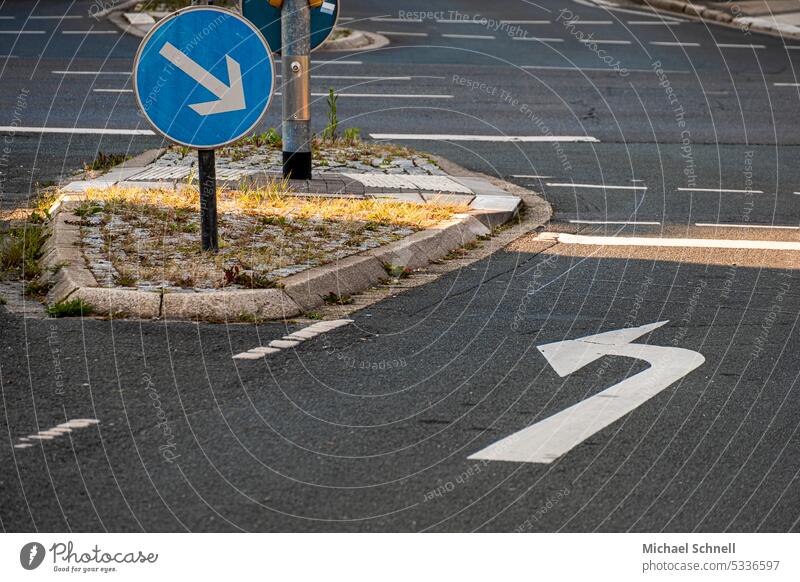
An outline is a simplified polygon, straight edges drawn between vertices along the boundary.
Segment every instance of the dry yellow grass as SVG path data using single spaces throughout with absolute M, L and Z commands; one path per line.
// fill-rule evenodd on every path
M 199 194 L 196 188 L 164 189 L 134 189 L 114 187 L 88 191 L 76 212 L 82 218 L 85 254 L 90 265 L 112 265 L 92 269 L 101 285 L 201 288 L 216 288 L 230 286 L 250 288 L 272 286 L 286 275 L 342 258 L 398 239 L 451 218 L 455 214 L 468 211 L 468 206 L 436 203 L 418 204 L 351 198 L 299 197 L 288 195 L 285 182 L 276 182 L 264 188 L 220 192 L 218 196 L 220 253 L 201 253 L 199 241 Z
M 422 229 L 430 227 L 459 213 L 468 212 L 469 206 L 437 203 L 419 204 L 370 199 L 313 197 L 300 197 L 288 195 L 287 185 L 283 182 L 276 182 L 268 187 L 230 191 L 220 191 L 218 195 L 218 208 L 220 213 L 228 212 L 280 217 L 290 216 L 297 219 L 320 219 L 326 221 L 370 222 Z M 176 190 L 168 189 L 142 189 L 111 187 L 110 188 L 89 190 L 86 194 L 87 199 L 134 206 L 170 209 L 199 210 L 199 193 L 196 188 L 184 187 Z

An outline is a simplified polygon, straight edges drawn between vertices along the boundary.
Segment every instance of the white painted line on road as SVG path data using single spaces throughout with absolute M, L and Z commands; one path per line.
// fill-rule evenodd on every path
M 117 35 L 119 31 L 113 30 L 65 30 L 60 32 L 61 34 L 68 35 Z
M 556 66 L 534 65 L 526 65 L 521 67 L 522 69 L 541 70 L 557 70 L 581 72 L 594 72 L 618 74 L 618 72 L 608 67 L 583 67 L 579 68 L 574 66 Z M 653 70 L 651 69 L 625 69 L 630 73 L 643 73 L 652 74 Z M 675 74 L 690 74 L 692 71 L 665 70 L 664 73 Z
M 600 333 L 573 340 L 558 341 L 536 347 L 560 378 L 565 377 L 606 356 L 615 356 L 642 360 L 650 364 L 648 368 L 576 404 L 509 436 L 470 456 L 469 459 L 537 463 L 551 463 L 593 435 L 620 419 L 686 376 L 705 362 L 705 357 L 698 352 L 678 347 L 631 343 L 640 337 L 665 325 L 668 320 L 642 326 Z
M 368 19 L 375 22 L 384 22 L 407 23 L 423 23 L 422 19 L 401 18 L 383 17 L 372 17 Z
M 247 360 L 252 360 L 261 359 L 268 355 L 292 348 L 307 340 L 337 328 L 348 325 L 354 321 L 346 319 L 336 320 L 322 321 L 309 326 L 285 336 L 281 339 L 271 341 L 268 346 L 260 346 L 247 351 L 234 355 L 232 359 Z
M 63 127 L 36 127 L 14 126 L 0 126 L 0 133 L 25 133 L 58 134 L 93 135 L 110 135 L 149 136 L 156 135 L 153 131 L 145 129 L 122 129 L 100 128 L 83 128 L 77 127 L 73 128 Z
M 576 224 L 599 225 L 631 225 L 635 226 L 640 225 L 654 226 L 661 225 L 661 223 L 657 221 L 610 221 L 571 219 L 570 218 L 569 223 Z
M 0 34 L 28 35 L 37 34 L 45 34 L 45 31 L 33 30 L 0 30 Z
M 92 92 L 105 93 L 131 93 L 134 91 L 131 89 L 113 89 L 101 88 L 97 88 L 92 90 L 94 91 Z
M 375 31 L 379 34 L 387 36 L 396 36 L 419 37 L 428 37 L 429 35 L 428 33 L 418 32 L 409 32 L 387 31 Z
M 512 38 L 515 41 L 533 41 L 545 43 L 553 43 L 564 42 L 564 39 L 558 38 L 553 38 L 531 37 L 520 37 L 516 36 Z M 526 66 L 522 68 L 527 68 Z
M 502 20 L 501 23 L 508 24 L 525 24 L 544 25 L 552 23 L 548 20 Z
M 765 49 L 766 47 L 765 45 L 757 44 L 747 44 L 725 43 L 718 43 L 715 45 L 719 48 L 738 48 L 761 49 Z
M 610 25 L 614 23 L 612 21 L 604 20 L 584 20 L 580 19 L 574 21 L 575 24 L 580 25 Z
M 657 41 L 653 41 L 648 43 L 655 46 L 678 47 L 701 47 L 700 43 L 692 42 L 677 42 Z
M 65 20 L 69 19 L 72 20 L 81 19 L 84 17 L 80 15 L 59 15 L 61 16 L 55 15 L 34 15 L 27 17 L 32 20 L 34 19 L 45 20 Z
M 54 70 L 50 73 L 58 75 L 87 75 L 91 76 L 104 75 L 120 75 L 129 76 L 133 73 L 129 71 L 72 71 L 58 70 Z
M 800 251 L 800 242 L 715 239 L 664 238 L 648 237 L 608 236 L 597 236 L 547 232 L 539 235 L 540 240 L 553 240 L 565 244 L 600 246 L 631 246 L 654 247 L 687 248 L 702 248 L 770 250 Z
M 18 443 L 13 446 L 17 449 L 23 449 L 33 447 L 32 441 L 37 442 L 53 440 L 65 434 L 71 433 L 74 429 L 85 428 L 99 424 L 99 420 L 91 418 L 83 418 L 79 419 L 74 419 L 51 428 L 18 439 Z
M 680 24 L 680 21 L 647 21 L 631 20 L 626 22 L 629 25 L 660 25 L 671 26 Z
M 626 40 L 608 40 L 588 39 L 585 39 L 578 41 L 584 44 L 613 45 L 630 45 L 632 41 Z
M 457 34 L 442 34 L 442 37 L 446 38 L 461 39 L 467 39 L 490 40 L 494 40 L 497 38 L 492 35 L 479 35 Z
M 686 188 L 680 187 L 676 189 L 679 191 L 698 192 L 723 193 L 740 193 L 745 194 L 749 193 L 756 194 L 763 194 L 764 192 L 760 190 L 756 190 L 748 189 L 750 190 L 732 189 L 710 188 Z
M 782 225 L 767 225 L 745 224 L 712 223 L 698 223 L 694 226 L 703 227 L 726 228 L 760 229 L 768 229 L 791 230 L 800 230 L 800 226 Z
M 374 139 L 391 140 L 447 141 L 503 142 L 550 143 L 554 142 L 595 143 L 599 143 L 599 139 L 589 136 L 549 136 L 545 135 L 527 136 L 479 135 L 439 134 L 413 134 L 391 133 L 374 133 L 369 135 Z
M 800 83 L 794 83 L 780 82 L 776 82 L 772 84 L 777 87 L 800 87 Z
M 363 65 L 363 61 L 347 60 L 312 60 L 310 64 L 321 65 Z M 276 59 L 276 63 L 280 61 L 280 59 Z
M 359 93 L 337 93 L 337 97 L 370 98 L 374 98 L 378 99 L 387 98 L 418 99 L 452 99 L 454 95 L 438 94 L 381 94 Z M 311 97 L 328 97 L 330 93 L 311 93 Z M 276 92 L 275 95 L 282 95 L 282 92 Z
M 582 188 L 595 189 L 601 189 L 605 190 L 609 189 L 632 190 L 647 190 L 647 186 L 622 186 L 599 184 L 573 183 L 568 182 L 562 183 L 546 183 L 547 186 L 552 187 Z
M 385 77 L 381 76 L 336 75 L 314 75 L 314 79 L 324 79 L 359 80 L 393 81 L 410 81 L 414 78 L 418 78 L 419 77 L 405 76 L 406 77 L 400 76 L 395 77 L 393 76 L 389 76 Z M 276 75 L 279 77 L 282 75 Z
M 538 175 L 513 175 L 511 176 L 515 178 L 528 179 L 552 179 L 552 176 Z

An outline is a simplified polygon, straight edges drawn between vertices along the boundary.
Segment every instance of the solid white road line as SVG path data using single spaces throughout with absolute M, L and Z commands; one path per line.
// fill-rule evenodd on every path
M 100 88 L 96 88 L 92 90 L 94 91 L 92 92 L 104 93 L 131 93 L 134 91 L 131 89 L 118 89 Z
M 628 25 L 662 25 L 671 26 L 681 24 L 677 21 L 644 21 L 632 20 L 627 22 Z
M 45 34 L 45 31 L 33 30 L 0 30 L 0 34 L 28 35 L 37 34 Z
M 529 24 L 542 25 L 546 25 L 552 22 L 548 20 L 502 20 L 501 23 L 508 24 Z
M 611 21 L 601 20 L 575 20 L 574 23 L 578 25 L 610 25 L 614 23 Z
M 552 177 L 553 176 L 535 175 L 513 175 L 511 176 L 515 178 L 528 179 L 551 179 Z
M 800 230 L 800 226 L 782 225 L 766 225 L 744 224 L 709 223 L 695 223 L 695 226 L 702 227 L 727 228 L 761 229 L 795 230 Z
M 518 41 L 534 41 L 544 43 L 555 43 L 564 42 L 564 39 L 558 38 L 527 37 L 522 37 L 514 36 L 511 40 Z
M 145 129 L 122 129 L 100 128 L 83 128 L 77 127 L 73 128 L 65 127 L 36 127 L 14 126 L 0 126 L 0 133 L 27 133 L 50 134 L 112 135 L 147 136 L 156 135 L 153 131 Z
M 613 45 L 630 45 L 632 41 L 626 40 L 608 40 L 586 39 L 578 41 L 584 44 Z
M 375 22 L 384 22 L 407 23 L 422 23 L 422 19 L 409 19 L 403 18 L 381 17 L 372 17 L 368 19 Z
M 654 226 L 661 225 L 661 223 L 656 221 L 610 221 L 570 219 L 568 223 L 576 224 L 599 225 L 643 225 Z
M 370 98 L 374 98 L 378 99 L 387 98 L 418 99 L 452 99 L 454 95 L 436 94 L 380 94 L 358 93 L 337 93 L 337 97 Z M 328 97 L 330 93 L 311 93 L 311 97 Z M 275 95 L 281 95 L 281 92 L 276 92 Z
M 43 16 L 36 15 L 27 17 L 32 20 L 34 19 L 47 20 L 66 20 L 68 19 L 72 20 L 81 19 L 84 17 L 80 15 L 63 15 L 59 16 L 55 15 L 41 15 Z
M 723 193 L 740 193 L 745 194 L 749 193 L 756 194 L 763 194 L 764 192 L 760 190 L 751 190 L 732 189 L 710 188 L 686 188 L 680 187 L 676 189 L 679 191 L 698 192 Z
M 58 75 L 88 75 L 92 76 L 101 75 L 121 75 L 130 76 L 132 73 L 129 71 L 72 71 L 58 70 L 54 70 L 50 73 Z
M 468 135 L 446 134 L 412 134 L 390 133 L 374 133 L 369 135 L 374 139 L 393 140 L 448 141 L 505 142 L 541 142 L 545 143 L 558 142 L 583 142 L 598 143 L 599 139 L 589 136 L 514 136 L 492 135 Z
M 657 41 L 653 41 L 648 44 L 656 46 L 679 47 L 701 47 L 700 43 L 692 42 L 677 42 Z
M 601 189 L 605 190 L 609 189 L 632 190 L 647 190 L 647 186 L 622 186 L 599 184 L 573 183 L 568 183 L 546 183 L 547 186 L 552 187 L 582 188 L 595 189 Z
M 748 44 L 726 43 L 718 43 L 715 45 L 719 48 L 737 48 L 760 49 L 765 49 L 766 47 L 765 45 L 757 44 Z
M 620 236 L 596 236 L 546 232 L 538 236 L 542 240 L 554 240 L 564 244 L 599 246 L 631 246 L 685 248 L 775 250 L 800 251 L 800 242 L 745 240 L 710 239 L 668 238 Z
M 535 65 L 523 65 L 521 69 L 542 70 L 557 70 L 581 72 L 595 72 L 617 74 L 619 73 L 610 67 L 595 67 L 557 66 Z M 652 69 L 625 69 L 630 73 L 643 73 L 652 74 Z M 664 73 L 675 74 L 691 74 L 691 71 L 665 70 Z
M 489 40 L 494 40 L 497 38 L 492 35 L 479 35 L 457 34 L 442 34 L 442 37 L 446 38 L 461 39 L 466 39 Z
M 268 355 L 292 348 L 307 340 L 337 328 L 349 325 L 353 321 L 348 319 L 322 321 L 309 326 L 285 336 L 281 339 L 271 341 L 268 346 L 260 346 L 247 351 L 234 355 L 232 359 L 247 360 L 252 360 L 261 359 Z
M 778 87 L 800 87 L 800 83 L 792 83 L 780 82 L 777 82 L 773 83 L 773 86 Z
M 117 35 L 119 31 L 111 30 L 65 30 L 60 32 L 61 34 L 70 35 Z
M 429 35 L 428 33 L 420 32 L 409 32 L 387 31 L 376 31 L 377 34 L 388 36 L 396 36 L 419 37 L 428 37 Z

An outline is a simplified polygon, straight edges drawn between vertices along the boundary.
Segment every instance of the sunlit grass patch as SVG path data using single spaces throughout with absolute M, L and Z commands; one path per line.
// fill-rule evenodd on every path
M 114 187 L 89 191 L 76 212 L 81 218 L 84 252 L 99 284 L 132 287 L 168 287 L 210 289 L 223 288 L 265 288 L 275 286 L 283 277 L 397 240 L 468 210 L 466 205 L 440 204 L 417 204 L 356 198 L 302 197 L 288 195 L 288 182 L 277 180 L 264 187 L 222 191 L 218 195 L 220 252 L 216 254 L 200 252 L 199 191 L 190 187 L 157 190 Z

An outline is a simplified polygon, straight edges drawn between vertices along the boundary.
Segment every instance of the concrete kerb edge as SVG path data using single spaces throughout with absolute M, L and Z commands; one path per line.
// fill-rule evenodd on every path
M 82 195 L 63 195 L 54 205 L 51 215 L 52 243 L 48 240 L 43 265 L 52 278 L 53 286 L 47 297 L 49 305 L 71 299 L 82 299 L 91 306 L 94 314 L 120 317 L 159 318 L 220 322 L 282 319 L 294 317 L 323 304 L 330 294 L 341 297 L 361 292 L 388 279 L 387 265 L 418 269 L 440 259 L 453 251 L 490 234 L 496 223 L 504 223 L 518 216 L 518 212 L 480 210 L 460 215 L 435 227 L 420 231 L 393 243 L 285 278 L 277 289 L 221 291 L 202 293 L 159 293 L 125 289 L 99 287 L 80 251 L 80 228 L 68 228 L 69 222 L 81 220 L 72 211 L 80 202 Z M 527 207 L 527 212 L 533 212 L 538 225 L 546 223 L 552 213 L 549 204 L 531 192 L 515 185 L 483 174 L 472 172 L 438 157 L 436 162 L 448 173 L 481 177 L 521 198 Z
M 731 28 L 745 29 L 749 31 L 780 38 L 787 38 L 800 39 L 800 32 L 794 32 L 772 27 L 759 25 L 752 22 L 752 17 L 736 17 L 727 12 L 703 6 L 696 5 L 685 0 L 633 0 L 637 3 L 654 9 L 659 12 L 675 13 L 693 19 L 708 21 Z

